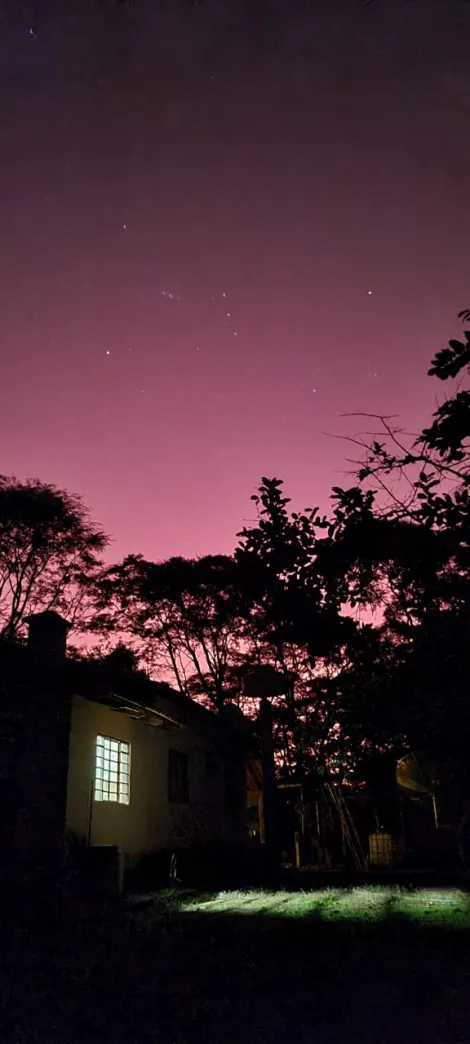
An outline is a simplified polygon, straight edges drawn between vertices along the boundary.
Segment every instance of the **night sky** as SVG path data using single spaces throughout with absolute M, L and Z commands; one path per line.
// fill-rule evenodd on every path
M 152 559 L 233 551 L 236 531 L 254 514 L 249 499 L 262 475 L 282 477 L 295 507 L 327 505 L 331 484 L 348 484 L 347 444 L 327 435 L 358 431 L 361 422 L 341 417 L 351 411 L 399 413 L 402 425 L 415 432 L 427 420 L 440 387 L 425 374 L 430 358 L 458 331 L 457 310 L 470 306 L 470 4 L 462 0 L 263 0 L 207 0 L 198 6 L 182 0 L 56 0 L 3 0 L 0 9 L 0 472 L 40 478 L 80 494 L 113 539 L 109 558 L 137 551 Z

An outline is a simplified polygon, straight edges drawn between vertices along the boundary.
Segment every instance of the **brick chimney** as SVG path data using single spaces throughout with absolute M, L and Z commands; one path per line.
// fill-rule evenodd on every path
M 69 623 L 53 610 L 30 615 L 27 619 L 29 630 L 27 646 L 29 665 L 20 694 L 23 723 L 21 745 L 18 766 L 18 784 L 16 798 L 16 815 L 12 842 L 13 864 L 27 894 L 40 895 L 43 903 L 48 896 L 56 902 L 57 885 L 63 870 L 72 694 L 66 675 L 66 644 Z
M 64 662 L 66 654 L 67 631 L 71 625 L 61 616 L 53 611 L 46 611 L 37 614 L 33 614 L 26 618 L 29 627 L 28 648 L 34 662 L 53 665 Z

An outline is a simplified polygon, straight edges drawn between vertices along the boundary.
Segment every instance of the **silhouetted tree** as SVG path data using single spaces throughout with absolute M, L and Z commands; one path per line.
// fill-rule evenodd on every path
M 231 692 L 229 685 L 229 672 L 242 657 L 240 651 L 240 599 L 237 582 L 238 569 L 233 559 L 226 556 L 212 556 L 191 560 L 176 557 L 160 563 L 147 562 L 140 556 L 129 556 L 119 565 L 111 567 L 100 578 L 97 603 L 98 611 L 94 627 L 104 633 L 127 634 L 134 643 L 135 649 L 152 672 L 162 674 L 171 680 L 182 693 L 208 701 L 215 709 L 221 709 Z
M 120 641 L 112 650 L 101 658 L 102 663 L 126 675 L 132 675 L 138 673 L 140 669 L 138 657 L 135 651 Z
M 253 717 L 258 711 L 257 701 L 242 697 L 244 673 L 255 665 L 270 665 L 285 677 L 285 694 L 275 699 L 275 726 L 278 757 L 287 770 L 300 772 L 311 761 L 313 749 L 324 764 L 343 748 L 337 694 L 332 688 L 314 691 L 316 675 L 334 674 L 342 660 L 348 635 L 355 632 L 354 622 L 340 617 L 338 591 L 322 588 L 315 570 L 315 531 L 328 523 L 315 510 L 289 516 L 280 480 L 263 479 L 255 498 L 259 510 L 258 524 L 240 533 L 240 542 L 233 557 L 211 556 L 195 560 L 173 558 L 166 562 L 150 563 L 135 555 L 105 571 L 99 582 L 95 630 L 126 637 L 155 676 L 162 674 L 188 696 L 206 701 L 219 711 L 228 700 L 238 700 Z
M 91 582 L 98 569 L 102 567 L 100 555 L 109 541 L 100 527 L 90 521 L 88 513 L 80 498 L 56 487 L 36 480 L 29 480 L 23 483 L 12 477 L 0 476 L 0 636 L 7 638 L 22 637 L 27 614 L 50 609 L 63 613 L 72 624 L 84 623 L 87 615 L 87 598 Z
M 358 486 L 334 490 L 335 506 L 332 522 L 318 554 L 318 569 L 347 588 L 349 604 L 382 609 L 383 621 L 378 633 L 382 649 L 387 649 L 385 674 L 379 669 L 379 685 L 372 704 L 362 706 L 364 735 L 380 741 L 425 749 L 470 783 L 465 765 L 470 732 L 470 706 L 467 695 L 468 657 L 468 636 L 470 632 L 470 491 L 470 394 L 460 388 L 434 412 L 432 424 L 412 441 L 392 426 L 387 418 L 381 418 L 384 435 L 370 444 L 355 437 L 365 454 L 358 464 Z M 465 330 L 464 341 L 450 341 L 449 347 L 436 355 L 428 372 L 441 380 L 462 379 L 470 373 L 470 332 Z
M 334 679 L 346 661 L 348 643 L 355 640 L 357 627 L 354 621 L 341 615 L 341 588 L 320 573 L 317 567 L 318 532 L 325 529 L 329 522 L 314 509 L 289 514 L 287 506 L 290 501 L 283 493 L 281 480 L 263 478 L 257 494 L 252 497 L 258 508 L 258 525 L 240 532 L 240 544 L 235 553 L 246 595 L 245 604 L 250 607 L 246 619 L 245 637 L 252 662 L 272 665 L 286 678 L 285 695 L 274 701 L 274 723 L 278 759 L 285 769 L 301 776 L 315 763 L 322 766 L 343 771 L 352 754 L 350 740 L 346 734 L 342 720 L 340 691 Z

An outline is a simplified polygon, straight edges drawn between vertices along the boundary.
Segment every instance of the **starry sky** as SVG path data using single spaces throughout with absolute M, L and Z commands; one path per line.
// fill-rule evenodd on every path
M 23 479 L 34 475 L 80 494 L 113 539 L 109 559 L 140 551 L 150 559 L 232 552 L 236 533 L 254 513 L 249 499 L 262 475 L 282 477 L 294 508 L 327 504 L 331 484 L 348 484 L 350 446 L 333 436 L 359 431 L 362 422 L 343 416 L 354 411 L 394 413 L 404 427 L 416 432 L 427 420 L 440 388 L 425 374 L 431 356 L 458 332 L 457 311 L 470 305 L 470 4 L 462 0 L 207 0 L 35 0 L 3 0 L 0 9 L 0 471 Z

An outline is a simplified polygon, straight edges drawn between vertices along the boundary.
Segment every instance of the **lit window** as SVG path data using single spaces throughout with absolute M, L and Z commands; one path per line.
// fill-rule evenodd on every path
M 96 801 L 110 801 L 129 805 L 130 797 L 130 744 L 116 739 L 98 735 L 96 742 L 94 797 Z

